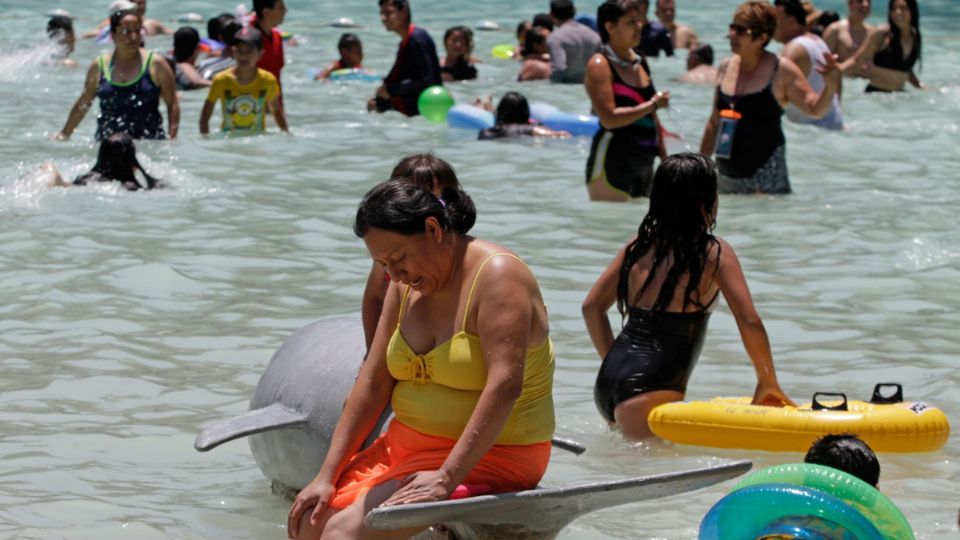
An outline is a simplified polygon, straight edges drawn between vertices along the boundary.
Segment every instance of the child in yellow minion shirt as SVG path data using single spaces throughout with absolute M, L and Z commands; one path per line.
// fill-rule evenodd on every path
M 261 33 L 255 28 L 246 28 L 234 34 L 231 45 L 236 66 L 215 76 L 200 116 L 200 133 L 206 136 L 209 132 L 209 121 L 218 100 L 221 104 L 222 120 L 221 130 L 228 133 L 247 133 L 256 134 L 263 133 L 265 129 L 265 115 L 268 111 L 272 113 L 278 126 L 282 131 L 287 132 L 288 128 L 281 100 L 279 100 L 280 90 L 277 80 L 271 73 L 257 67 L 257 63 L 262 53 L 263 42 Z

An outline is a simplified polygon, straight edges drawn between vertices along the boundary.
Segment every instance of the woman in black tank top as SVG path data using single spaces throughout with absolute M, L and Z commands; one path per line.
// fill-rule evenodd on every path
M 782 406 L 794 404 L 779 387 L 766 332 L 756 311 L 735 252 L 725 240 L 710 234 L 716 222 L 718 174 L 711 160 L 699 154 L 683 153 L 670 156 L 658 168 L 653 181 L 649 211 L 638 229 L 637 236 L 621 250 L 594 285 L 581 307 L 592 342 L 603 360 L 595 383 L 594 398 L 601 415 L 631 438 L 643 438 L 650 435 L 646 417 L 656 405 L 684 399 L 687 382 L 701 350 L 714 301 L 721 292 L 737 322 L 746 349 L 756 370 L 757 382 L 752 403 Z M 615 340 L 606 312 L 615 302 L 626 323 Z
M 824 75 L 825 86 L 819 94 L 811 88 L 804 73 L 789 58 L 780 58 L 765 50 L 775 30 L 777 17 L 776 8 L 766 2 L 748 1 L 738 6 L 728 32 L 733 56 L 722 62 L 718 71 L 718 84 L 712 112 L 704 131 L 700 152 L 706 156 L 715 155 L 720 174 L 719 189 L 721 193 L 762 193 L 785 194 L 791 192 L 786 161 L 785 138 L 780 123 L 786 104 L 792 104 L 809 116 L 819 119 L 831 109 L 833 97 L 839 87 L 840 76 L 834 55 L 825 54 L 820 65 L 814 67 Z

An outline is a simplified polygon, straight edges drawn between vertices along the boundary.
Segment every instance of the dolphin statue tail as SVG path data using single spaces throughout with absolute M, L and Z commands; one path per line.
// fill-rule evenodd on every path
M 253 434 L 284 428 L 297 428 L 305 426 L 308 422 L 307 414 L 285 407 L 279 403 L 274 403 L 268 406 L 253 410 L 225 421 L 208 427 L 202 430 L 195 439 L 194 448 L 199 451 L 206 452 L 224 443 Z

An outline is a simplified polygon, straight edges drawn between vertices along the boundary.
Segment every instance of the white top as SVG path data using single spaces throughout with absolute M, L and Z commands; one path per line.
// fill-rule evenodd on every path
M 830 53 L 829 47 L 820 37 L 809 34 L 804 34 L 793 39 L 789 43 L 797 43 L 804 47 L 810 60 L 811 66 L 807 79 L 814 91 L 821 92 L 825 86 L 825 81 L 822 74 L 817 71 L 814 67 L 822 63 L 823 53 Z M 830 110 L 821 118 L 814 118 L 802 112 L 792 104 L 789 104 L 786 110 L 786 117 L 794 123 L 810 124 L 827 129 L 839 130 L 843 129 L 843 122 L 839 96 L 834 94 Z

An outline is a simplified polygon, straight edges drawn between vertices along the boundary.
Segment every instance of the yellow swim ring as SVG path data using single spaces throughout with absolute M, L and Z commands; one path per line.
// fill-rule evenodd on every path
M 898 383 L 877 385 L 871 402 L 848 401 L 843 394 L 815 394 L 812 402 L 796 407 L 774 407 L 751 405 L 748 397 L 720 397 L 707 401 L 677 402 L 661 405 L 653 409 L 647 419 L 651 431 L 661 438 L 678 443 L 723 448 L 734 448 L 773 451 L 806 451 L 814 440 L 828 433 L 854 433 L 865 441 L 876 452 L 917 452 L 934 451 L 944 447 L 949 437 L 950 427 L 944 411 L 925 403 L 902 401 L 902 388 Z M 884 398 L 879 394 L 882 386 L 896 386 L 897 391 L 892 398 Z M 843 399 L 822 402 L 817 398 L 835 396 Z

